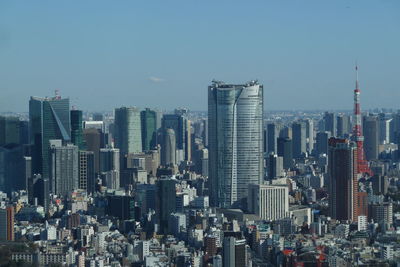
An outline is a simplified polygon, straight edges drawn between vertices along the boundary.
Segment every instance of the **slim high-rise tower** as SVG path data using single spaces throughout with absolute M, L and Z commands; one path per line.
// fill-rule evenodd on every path
M 85 144 L 83 136 L 83 130 L 82 111 L 80 110 L 71 110 L 70 114 L 71 122 L 71 142 L 75 145 L 81 150 L 85 149 Z
M 359 213 L 358 208 L 358 180 L 359 176 L 357 165 L 358 161 L 357 156 L 358 153 L 356 144 L 347 139 L 329 138 L 329 145 L 328 167 L 329 183 L 329 208 L 331 217 L 338 220 L 345 220 L 356 221 Z
M 236 203 L 238 204 L 247 197 L 248 190 L 248 184 L 259 184 L 264 175 L 263 162 L 263 86 L 254 81 L 242 85 L 228 84 L 221 82 L 214 81 L 208 90 L 209 153 L 209 173 L 212 204 L 216 206 L 225 207 L 229 207 Z
M 115 109 L 115 146 L 120 149 L 121 155 L 125 155 L 129 153 L 138 153 L 142 152 L 142 138 L 141 125 L 140 110 L 135 107 L 123 107 Z
M 358 75 L 358 67 L 357 64 L 355 68 L 356 72 L 356 87 L 354 91 L 354 112 L 353 123 L 354 127 L 353 130 L 353 141 L 355 141 L 357 145 L 357 169 L 358 173 L 362 173 L 362 174 L 366 173 L 372 176 L 372 173 L 368 165 L 368 163 L 365 157 L 364 146 L 363 148 L 364 139 L 362 131 L 362 119 L 360 103 L 360 94 L 361 92 L 359 88 Z
M 62 98 L 58 95 L 54 96 L 56 97 L 46 98 L 31 97 L 29 104 L 30 139 L 33 146 L 32 163 L 33 173 L 37 174 L 40 173 L 44 179 L 48 179 L 50 174 L 49 163 L 49 154 L 50 148 L 49 141 L 53 139 L 59 139 L 63 141 L 70 141 L 71 128 L 70 125 L 70 107 L 68 98 Z

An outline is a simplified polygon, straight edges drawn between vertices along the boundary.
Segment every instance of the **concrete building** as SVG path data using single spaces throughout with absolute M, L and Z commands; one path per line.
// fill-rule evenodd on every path
M 258 185 L 256 184 L 249 184 L 248 203 L 248 211 L 257 215 L 261 218 L 265 220 L 276 220 L 285 218 L 289 216 L 289 202 L 288 187 L 284 186 Z
M 85 190 L 90 193 L 94 193 L 95 191 L 95 182 L 96 178 L 95 171 L 94 152 L 90 151 L 79 151 L 79 180 L 78 185 L 79 189 Z
M 50 164 L 49 164 L 51 172 L 49 181 L 50 183 L 50 192 L 57 195 L 63 196 L 67 194 L 71 191 L 79 188 L 79 160 L 78 147 L 70 144 L 63 146 L 61 140 L 50 140 Z

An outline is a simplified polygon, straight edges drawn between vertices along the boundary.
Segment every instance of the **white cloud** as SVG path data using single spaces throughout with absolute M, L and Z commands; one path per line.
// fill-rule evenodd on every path
M 157 77 L 152 76 L 148 78 L 150 81 L 157 83 L 164 82 L 165 80 L 165 79 Z

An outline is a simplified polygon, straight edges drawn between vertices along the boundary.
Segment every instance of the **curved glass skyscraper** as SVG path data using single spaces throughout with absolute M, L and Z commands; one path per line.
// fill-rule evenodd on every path
M 213 81 L 213 83 L 208 89 L 209 157 L 209 172 L 211 199 L 213 205 L 221 207 L 230 207 L 234 205 L 239 204 L 247 197 L 248 187 L 249 184 L 259 184 L 264 176 L 263 163 L 263 86 L 254 81 L 240 85 L 228 84 Z

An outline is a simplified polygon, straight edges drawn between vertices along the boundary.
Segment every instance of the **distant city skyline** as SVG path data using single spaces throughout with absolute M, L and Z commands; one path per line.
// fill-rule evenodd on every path
M 186 106 L 191 110 L 207 110 L 207 87 L 212 79 L 234 83 L 255 79 L 264 84 L 265 96 L 265 110 L 321 110 L 346 109 L 351 110 L 355 76 L 354 69 L 355 60 L 359 62 L 361 96 L 364 110 L 378 107 L 397 108 L 400 95 L 399 85 L 400 37 L 398 30 L 400 25 L 400 2 L 391 0 L 383 1 L 353 1 L 343 0 L 327 2 L 313 0 L 305 2 L 280 2 L 258 1 L 247 2 L 205 1 L 194 3 L 183 1 L 164 2 L 160 1 L 111 3 L 106 1 L 93 1 L 56 3 L 51 1 L 29 2 L 0 1 L 0 112 L 10 111 L 27 112 L 29 96 L 52 96 L 55 89 L 59 89 L 62 97 L 70 97 L 71 103 L 79 109 L 92 111 L 109 110 L 122 106 L 155 107 L 164 110 L 171 110 L 175 107 Z

